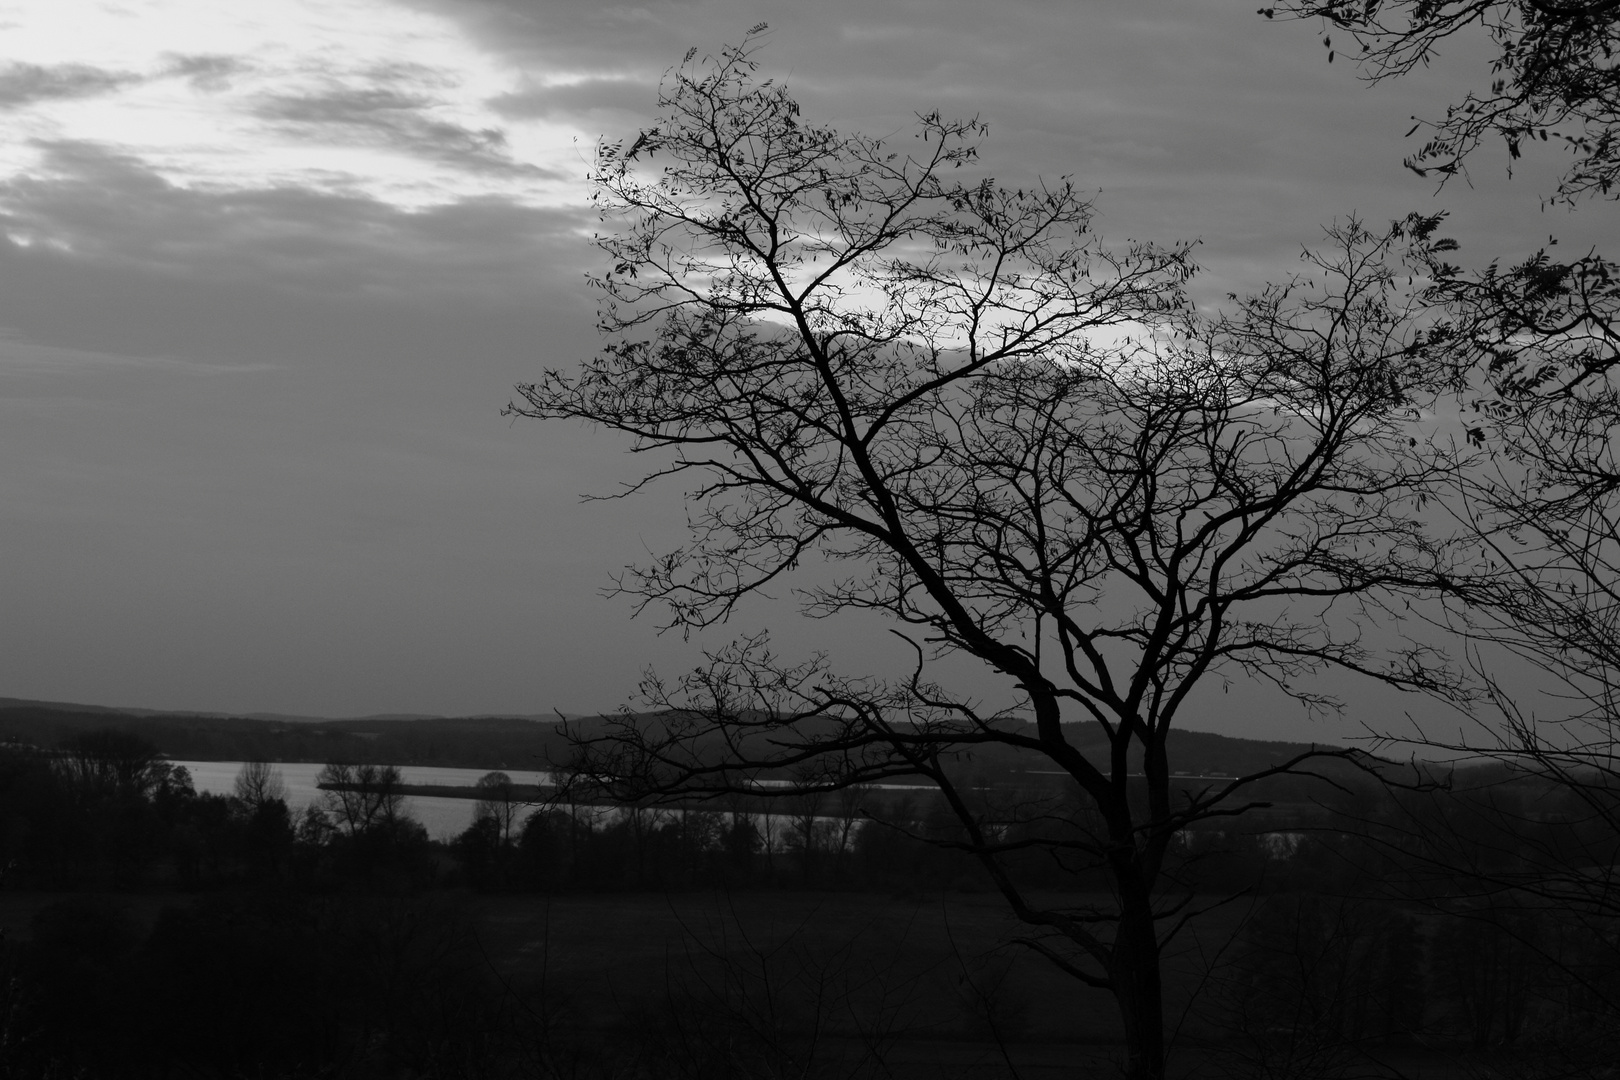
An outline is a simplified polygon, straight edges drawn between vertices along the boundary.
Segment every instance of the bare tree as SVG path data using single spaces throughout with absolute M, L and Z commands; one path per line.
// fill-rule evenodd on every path
M 829 845 L 831 829 L 823 814 L 828 798 L 827 788 L 815 782 L 812 776 L 799 778 L 794 794 L 788 797 L 783 848 L 797 857 L 801 879 L 808 885 L 815 881 L 821 871 L 822 856 Z
M 1439 503 L 1455 511 L 1477 551 L 1467 603 L 1448 607 L 1446 629 L 1467 641 L 1469 662 L 1485 692 L 1473 726 L 1449 737 L 1432 731 L 1414 740 L 1428 750 L 1495 762 L 1452 774 L 1441 789 L 1406 793 L 1373 832 L 1392 837 L 1415 895 L 1444 897 L 1440 905 L 1459 921 L 1448 933 L 1511 937 L 1516 955 L 1531 956 L 1580 1002 L 1557 1007 L 1574 1029 L 1609 1031 L 1620 1012 L 1612 928 L 1620 913 L 1620 711 L 1620 466 L 1613 437 L 1620 428 L 1620 267 L 1591 252 L 1564 262 L 1542 252 L 1517 265 L 1467 272 L 1444 261 L 1444 248 L 1428 248 L 1426 299 L 1440 315 L 1428 344 L 1446 354 L 1469 401 L 1468 436 L 1490 456 L 1457 477 L 1458 492 Z M 1475 1011 L 1477 1039 L 1515 1032 L 1518 1014 Z M 1596 1059 L 1613 1058 L 1611 1043 L 1571 1047 Z
M 1500 714 L 1485 742 L 1467 741 L 1454 749 L 1496 752 L 1505 759 L 1528 764 L 1575 791 L 1620 787 L 1613 756 L 1620 739 L 1614 719 L 1620 709 L 1620 465 L 1613 438 L 1620 425 L 1620 267 L 1592 253 L 1563 263 L 1542 252 L 1513 267 L 1467 273 L 1430 251 L 1425 269 L 1433 282 L 1425 297 L 1446 319 L 1431 333 L 1430 344 L 1443 350 L 1472 399 L 1468 435 L 1491 455 L 1481 468 L 1458 474 L 1461 498 L 1448 501 L 1471 531 L 1479 565 L 1493 572 L 1475 577 L 1466 608 L 1454 611 L 1450 628 L 1475 642 L 1475 668 Z M 1544 703 L 1558 712 L 1537 714 L 1495 672 L 1505 651 L 1553 680 Z M 1591 806 L 1620 834 L 1620 815 L 1601 798 Z
M 244 763 L 235 780 L 234 787 L 235 796 L 253 810 L 279 800 L 284 801 L 286 796 L 286 785 L 280 771 L 265 761 L 249 761 Z
M 358 765 L 343 763 L 327 763 L 317 776 L 317 787 L 323 791 L 322 800 L 325 810 L 335 818 L 337 826 L 349 836 L 359 836 L 378 828 L 391 827 L 405 817 L 403 783 L 398 766 Z
M 863 806 L 873 793 L 869 785 L 861 784 L 851 784 L 840 789 L 835 796 L 834 814 L 829 833 L 835 860 L 835 874 L 845 873 L 846 865 L 853 848 L 858 827 L 862 824 Z
M 1106 248 L 1091 233 L 1092 209 L 1068 181 L 1010 190 L 988 179 L 951 181 L 954 170 L 972 168 L 982 124 L 920 116 L 910 151 L 807 122 L 785 87 L 758 78 L 751 42 L 671 73 L 657 122 L 629 144 L 600 144 L 594 178 L 610 269 L 597 280 L 609 344 L 575 374 L 555 369 L 520 389 L 513 415 L 584 420 L 630 436 L 636 450 L 667 455 L 632 491 L 662 477 L 693 479 L 691 542 L 619 578 L 618 589 L 688 631 L 714 624 L 812 558 L 849 568 L 841 579 L 801 590 L 806 615 L 882 612 L 914 646 L 916 670 L 890 682 L 839 677 L 822 661 L 783 663 L 760 635 L 714 651 L 704 667 L 674 684 L 647 680 L 654 717 L 625 715 L 604 734 L 582 739 L 573 773 L 615 782 L 626 798 L 766 794 L 749 776 L 798 776 L 789 796 L 909 775 L 935 783 L 959 827 L 937 842 L 976 857 L 1027 931 L 1022 942 L 1081 981 L 1111 991 L 1123 1019 L 1130 1077 L 1165 1073 L 1159 952 L 1197 907 L 1178 885 L 1171 856 L 1176 834 L 1201 818 L 1242 813 L 1256 780 L 1302 762 L 1202 788 L 1174 787 L 1165 742 L 1202 687 L 1238 677 L 1270 683 L 1312 710 L 1336 705 L 1310 678 L 1327 669 L 1355 672 L 1397 687 L 1454 690 L 1443 656 L 1387 627 L 1406 598 L 1456 590 L 1460 573 L 1421 504 L 1457 464 L 1426 427 L 1423 408 L 1444 384 L 1392 264 L 1409 233 L 1340 226 L 1301 276 L 1208 319 L 1190 310 L 1181 287 L 1192 270 L 1186 248 Z M 952 772 L 955 757 L 991 745 L 1055 764 L 1085 812 L 988 821 Z M 1032 850 L 1109 879 L 1113 898 L 1071 905 L 1044 903 L 1019 883 L 1015 858 Z M 1032 727 L 948 690 L 929 666 L 944 657 L 971 658 L 1001 676 Z M 1083 752 L 1067 720 L 1100 724 L 1107 752 Z M 1111 326 L 1127 338 L 1105 347 L 1097 332 Z
M 503 845 L 511 842 L 513 831 L 519 816 L 527 804 L 516 796 L 515 786 L 507 773 L 495 771 L 481 776 L 474 786 L 479 793 L 474 808 L 474 820 L 491 819 L 496 823 L 500 840 Z
M 139 733 L 108 728 L 79 733 L 63 740 L 57 759 L 58 767 L 78 792 L 85 797 L 101 797 L 122 796 L 147 798 L 163 785 L 175 772 L 185 775 L 185 769 L 170 766 L 152 741 Z
M 1422 176 L 1432 170 L 1443 178 L 1465 172 L 1466 160 L 1488 137 L 1500 137 L 1512 163 L 1537 142 L 1548 143 L 1568 153 L 1574 161 L 1559 182 L 1554 198 L 1569 202 L 1593 195 L 1613 198 L 1620 175 L 1620 80 L 1616 80 L 1612 57 L 1620 44 L 1620 3 L 1615 0 L 1284 0 L 1259 12 L 1267 17 L 1320 18 L 1328 31 L 1321 40 L 1330 61 L 1348 42 L 1333 40 L 1333 29 L 1347 34 L 1367 80 L 1375 82 L 1401 77 L 1434 61 L 1446 47 L 1472 35 L 1487 38 L 1495 54 L 1490 62 L 1489 85 L 1448 106 L 1442 118 L 1418 122 L 1407 135 L 1427 129 L 1428 139 L 1404 163 Z

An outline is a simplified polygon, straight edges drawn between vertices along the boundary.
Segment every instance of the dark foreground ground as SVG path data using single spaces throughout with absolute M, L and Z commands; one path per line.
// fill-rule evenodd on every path
M 533 1052 L 524 1076 L 609 1075 L 616 1059 L 663 1062 L 669 1076 L 771 1075 L 789 1065 L 797 1076 L 1020 1077 L 1030 1080 L 1113 1075 L 1119 1055 L 1116 1017 L 1108 995 L 1083 986 L 1010 942 L 1018 931 L 993 894 L 956 894 L 902 897 L 757 891 L 736 893 L 507 895 L 449 893 L 415 905 L 401 924 L 421 936 L 422 911 L 435 911 L 468 931 L 452 938 L 461 960 L 479 968 L 512 1008 Z M 1186 1078 L 1285 1075 L 1401 1075 L 1426 1078 L 1488 1076 L 1521 1063 L 1500 1054 L 1471 1060 L 1457 1050 L 1381 1050 L 1382 1071 L 1304 1046 L 1259 1055 L 1224 1028 L 1223 948 L 1248 912 L 1240 903 L 1216 912 L 1180 941 L 1167 966 L 1167 1010 L 1177 1030 L 1173 1072 Z M 0 893 L 0 926 L 14 941 L 27 936 L 36 912 L 63 898 L 51 893 Z M 98 896 L 150 929 L 166 909 L 198 902 L 185 894 L 137 893 Z
M 569 1024 L 606 1035 L 638 1024 L 660 989 L 742 1024 L 777 1018 L 803 1035 L 819 1031 L 827 1058 L 862 1066 L 880 1053 L 885 1070 L 904 1077 L 1020 1076 L 1027 1079 L 1113 1076 L 1121 1053 L 1113 1001 L 1010 942 L 1020 933 L 1000 898 L 989 893 L 895 898 L 855 894 L 743 893 L 478 899 L 486 943 L 504 976 L 538 1000 L 555 1001 Z M 1211 914 L 1175 948 L 1166 965 L 1166 1009 L 1176 1029 L 1175 1074 L 1190 1077 L 1250 1077 L 1268 1072 L 1277 1064 L 1231 1048 L 1221 1022 L 1222 953 L 1250 909 L 1241 903 Z M 1389 1074 L 1424 1079 L 1490 1075 L 1487 1062 L 1450 1050 L 1399 1049 L 1378 1054 Z M 1374 1074 L 1375 1062 L 1298 1061 L 1295 1073 Z

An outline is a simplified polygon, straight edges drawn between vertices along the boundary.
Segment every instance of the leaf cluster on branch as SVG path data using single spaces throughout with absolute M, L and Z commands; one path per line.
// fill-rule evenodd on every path
M 1346 33 L 1358 48 L 1357 61 L 1370 81 L 1398 78 L 1429 64 L 1460 39 L 1483 33 L 1493 50 L 1489 88 L 1472 91 L 1447 107 L 1443 117 L 1419 121 L 1407 135 L 1425 130 L 1428 136 L 1419 150 L 1405 159 L 1407 166 L 1422 175 L 1432 171 L 1444 178 L 1465 172 L 1466 160 L 1487 138 L 1498 137 L 1515 161 L 1536 141 L 1562 147 L 1572 159 L 1553 197 L 1570 203 L 1589 196 L 1613 197 L 1620 174 L 1620 73 L 1614 57 L 1620 36 L 1620 4 L 1612 0 L 1398 0 L 1287 0 L 1259 11 L 1265 17 L 1319 18 L 1331 29 L 1322 40 L 1331 61 L 1335 53 L 1332 29 Z

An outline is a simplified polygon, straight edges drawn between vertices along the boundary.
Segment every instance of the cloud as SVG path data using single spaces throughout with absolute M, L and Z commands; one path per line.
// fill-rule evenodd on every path
M 977 117 L 989 123 L 977 170 L 1013 184 L 1065 174 L 1097 197 L 1097 229 L 1109 240 L 1202 241 L 1199 254 L 1210 270 L 1193 282 L 1201 303 L 1218 303 L 1228 291 L 1246 292 L 1297 271 L 1300 247 L 1319 242 L 1321 225 L 1355 212 L 1373 222 L 1449 208 L 1455 229 L 1482 258 L 1533 251 L 1554 230 L 1589 243 L 1612 231 L 1606 219 L 1556 220 L 1539 213 L 1534 182 L 1510 181 L 1481 161 L 1470 178 L 1439 192 L 1400 166 L 1412 115 L 1439 110 L 1488 67 L 1488 59 L 1459 40 L 1440 64 L 1370 89 L 1344 59 L 1331 66 L 1308 27 L 1267 21 L 1224 0 L 1189 0 L 1171 7 L 1016 0 L 987 9 L 969 0 L 897 0 L 879 7 L 846 0 L 807 5 L 780 0 L 660 0 L 592 5 L 535 5 L 529 0 L 399 0 L 455 21 L 466 36 L 509 67 L 532 74 L 534 84 L 489 101 L 503 116 L 539 116 L 617 140 L 654 121 L 657 83 L 691 46 L 701 59 L 763 19 L 770 27 L 756 55 L 763 76 L 784 80 L 814 121 L 887 138 L 904 152 L 918 111 Z
M 320 5 L 301 0 L 265 0 L 239 12 L 198 0 L 134 0 L 111 11 L 98 0 L 57 0 L 67 9 L 28 11 L 14 19 L 0 52 L 29 60 L 0 70 L 0 176 L 44 178 L 40 161 L 27 148 L 45 142 L 105 145 L 183 187 L 299 187 L 331 193 L 359 193 L 414 210 L 482 196 L 553 206 L 577 201 L 579 173 L 568 156 L 577 133 L 536 118 L 515 120 L 490 109 L 486 101 L 520 88 L 524 80 L 470 43 L 452 21 L 438 15 L 402 10 L 389 0 L 340 0 Z
M 229 88 L 231 78 L 254 71 L 254 65 L 246 58 L 220 54 L 172 55 L 153 74 L 123 70 L 112 70 L 84 63 L 71 62 L 49 65 L 15 62 L 0 66 L 0 109 L 17 109 L 44 103 L 106 96 L 163 78 L 181 78 L 199 92 L 218 92 Z
M 500 95 L 487 102 L 500 115 L 515 119 L 563 117 L 580 118 L 615 112 L 632 115 L 645 113 L 658 94 L 656 81 L 629 77 L 589 77 L 570 82 L 529 88 Z
M 288 185 L 247 189 L 180 186 L 137 158 L 98 144 L 79 142 L 42 142 L 39 173 L 0 182 L 0 229 L 15 246 L 54 251 L 61 258 L 139 269 L 185 279 L 254 281 L 267 289 L 338 296 L 475 297 L 490 302 L 531 293 L 548 282 L 573 281 L 589 257 L 586 208 L 547 210 L 493 197 L 463 198 L 414 212 L 359 192 L 328 192 Z
M 112 371 L 157 371 L 196 375 L 210 375 L 271 370 L 272 365 L 261 363 L 212 363 L 166 356 L 131 355 L 53 345 L 27 339 L 0 326 L 0 370 L 12 373 L 64 373 L 75 372 L 89 374 Z
M 233 78 L 253 72 L 257 69 L 253 63 L 242 57 L 221 54 L 173 55 L 165 69 L 164 74 L 185 79 L 196 90 L 211 93 L 221 92 L 229 89 Z
M 84 64 L 68 63 L 46 66 L 15 62 L 0 68 L 0 109 L 13 109 L 43 101 L 86 98 L 112 93 L 124 87 L 144 81 L 145 77 L 131 72 L 111 71 Z
M 517 178 L 562 179 L 557 171 L 514 160 L 509 152 L 506 134 L 496 127 L 474 128 L 433 115 L 440 103 L 420 89 L 421 72 L 373 72 L 371 86 L 332 86 L 324 90 L 264 95 L 252 111 L 257 118 L 268 121 L 291 139 L 316 141 L 327 140 L 353 145 L 385 149 L 466 171 Z

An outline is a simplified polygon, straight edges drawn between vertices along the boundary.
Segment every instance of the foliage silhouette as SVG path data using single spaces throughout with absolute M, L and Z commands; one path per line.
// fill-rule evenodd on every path
M 1427 128 L 1429 138 L 1404 163 L 1422 176 L 1433 170 L 1443 179 L 1466 174 L 1466 161 L 1489 136 L 1500 138 L 1512 163 L 1539 141 L 1565 150 L 1573 159 L 1551 198 L 1569 203 L 1588 197 L 1614 198 L 1620 166 L 1620 90 L 1611 57 L 1620 41 L 1620 4 L 1606 0 L 1290 0 L 1260 9 L 1265 17 L 1320 18 L 1329 29 L 1346 33 L 1359 48 L 1355 59 L 1371 83 L 1402 77 L 1436 60 L 1445 46 L 1475 35 L 1487 38 L 1493 51 L 1490 86 L 1448 106 L 1442 119 L 1419 121 L 1407 135 Z M 1321 39 L 1331 63 L 1336 48 L 1331 31 Z

